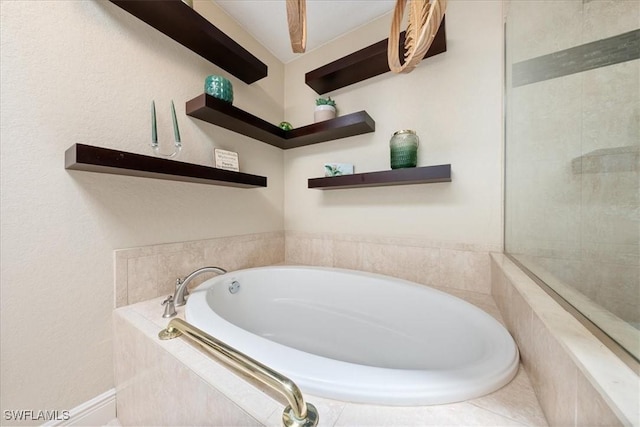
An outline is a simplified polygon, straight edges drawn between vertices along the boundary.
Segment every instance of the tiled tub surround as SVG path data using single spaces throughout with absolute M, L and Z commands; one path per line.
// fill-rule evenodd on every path
M 502 251 L 502 247 L 497 245 L 482 245 L 435 241 L 422 238 L 349 235 L 326 233 L 312 233 L 293 231 L 286 231 L 285 262 L 289 264 L 344 268 L 388 275 L 439 288 L 453 289 L 491 294 L 489 252 Z
M 262 233 L 218 238 L 180 243 L 165 244 L 118 250 L 114 251 L 115 307 L 120 307 L 160 296 L 172 294 L 175 290 L 176 278 L 183 278 L 194 270 L 206 266 L 218 266 L 230 271 L 246 268 L 278 264 L 284 262 L 284 232 L 279 232 Z M 211 276 L 204 275 L 193 280 L 192 286 L 196 286 Z
M 242 426 L 257 425 L 280 426 L 284 404 L 279 397 L 244 377 L 222 366 L 202 350 L 183 339 L 159 341 L 156 334 L 168 323 L 161 316 L 161 297 L 117 309 L 114 313 L 114 337 L 118 419 L 124 425 L 197 425 Z M 349 403 L 305 395 L 305 399 L 319 409 L 321 426 L 379 426 L 388 425 L 413 426 L 547 426 L 546 422 L 525 371 L 521 368 L 514 380 L 502 389 L 481 398 L 455 404 L 414 407 L 375 406 Z M 452 293 L 478 306 L 500 320 L 500 314 L 491 296 L 477 293 L 452 289 Z M 178 316 L 182 317 L 184 309 L 178 307 Z
M 640 378 L 621 361 L 570 314 L 566 311 L 509 259 L 501 254 L 491 254 L 492 293 L 508 328 L 520 348 L 522 365 L 529 376 L 545 414 L 552 426 L 640 426 Z
M 254 234 L 116 250 L 114 254 L 115 308 L 174 293 L 176 280 L 203 266 L 219 266 L 229 271 L 285 263 L 290 264 L 344 268 L 388 275 L 435 287 L 489 294 L 491 290 L 489 256 L 489 251 L 501 251 L 501 247 L 489 245 L 476 245 L 433 241 L 421 238 L 347 235 L 327 233 L 312 233 L 288 231 Z M 205 275 L 194 279 L 192 286 L 196 286 L 211 276 Z

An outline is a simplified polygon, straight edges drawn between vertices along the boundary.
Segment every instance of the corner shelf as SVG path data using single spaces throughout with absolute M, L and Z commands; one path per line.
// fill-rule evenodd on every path
M 308 180 L 308 188 L 324 190 L 366 187 L 399 185 L 420 184 L 446 182 L 451 182 L 451 164 L 443 165 L 398 169 L 391 170 L 330 177 L 312 178 Z
M 250 84 L 267 76 L 268 66 L 261 61 L 241 46 L 206 19 L 180 0 L 161 0 L 151 1 L 129 0 L 109 0 L 114 4 L 118 6 L 202 57 L 232 74 L 246 83 Z
M 75 144 L 65 151 L 65 169 L 91 172 L 179 181 L 244 188 L 267 187 L 267 177 L 231 171 L 133 153 L 81 144 Z
M 330 63 L 305 74 L 305 83 L 319 94 L 322 94 L 354 84 L 359 82 L 390 71 L 388 64 L 387 54 L 388 38 Z M 436 55 L 446 51 L 446 40 L 445 19 L 444 17 L 431 45 L 424 58 Z M 401 32 L 399 44 L 404 44 L 405 32 Z M 403 54 L 402 48 L 400 54 Z
M 190 116 L 264 142 L 282 149 L 289 149 L 342 138 L 358 135 L 375 131 L 375 121 L 364 111 L 337 117 L 333 119 L 286 131 L 232 105 L 206 94 L 202 94 L 186 103 L 186 114 Z

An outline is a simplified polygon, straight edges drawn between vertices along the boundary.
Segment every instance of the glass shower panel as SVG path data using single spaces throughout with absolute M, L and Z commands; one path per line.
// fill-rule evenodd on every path
M 640 17 L 640 1 L 567 0 L 563 1 L 518 0 L 506 3 L 505 60 L 506 81 L 505 126 L 506 137 L 505 182 L 505 250 L 514 258 L 592 321 L 636 358 L 640 359 Z

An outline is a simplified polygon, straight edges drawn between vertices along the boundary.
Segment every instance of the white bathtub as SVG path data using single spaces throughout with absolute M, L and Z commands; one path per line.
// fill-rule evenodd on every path
M 390 277 L 354 271 L 325 268 L 280 266 L 240 270 L 210 279 L 193 291 L 186 306 L 186 320 L 233 347 L 289 377 L 306 393 L 339 400 L 390 405 L 424 405 L 449 403 L 478 397 L 496 390 L 508 383 L 517 373 L 519 358 L 517 347 L 506 329 L 490 315 L 463 300 L 425 286 Z M 236 293 L 231 293 L 229 287 L 234 280 L 241 285 Z

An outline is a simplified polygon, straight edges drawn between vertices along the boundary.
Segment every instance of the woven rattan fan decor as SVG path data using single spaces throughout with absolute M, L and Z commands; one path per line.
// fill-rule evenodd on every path
M 410 73 L 424 57 L 432 43 L 439 28 L 445 12 L 447 0 L 396 0 L 396 4 L 391 27 L 387 51 L 389 68 L 395 73 Z M 407 2 L 409 2 L 409 13 L 405 39 L 403 61 L 400 60 L 399 43 L 402 22 Z
M 292 50 L 295 53 L 304 53 L 306 49 L 306 33 L 307 29 L 306 20 L 306 0 L 286 0 L 287 19 Z
M 446 8 L 447 0 L 396 0 L 394 12 L 387 49 L 389 68 L 395 73 L 410 73 L 424 57 L 432 43 L 441 24 Z M 306 21 L 306 0 L 286 0 L 287 18 L 292 49 L 294 53 L 305 53 L 307 26 Z M 409 9 L 408 21 L 403 49 L 403 60 L 400 59 L 399 42 L 402 22 L 408 1 Z

